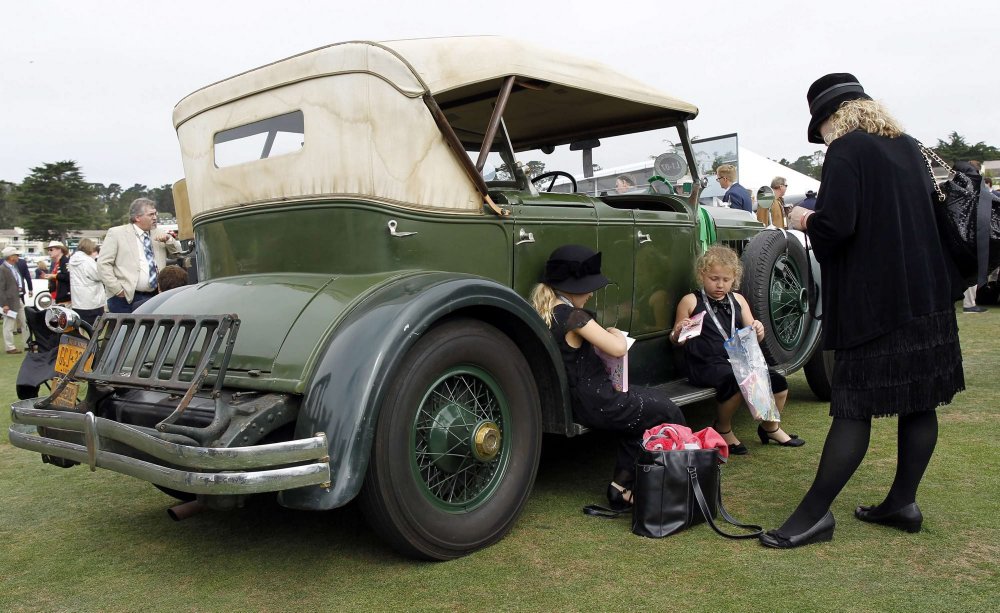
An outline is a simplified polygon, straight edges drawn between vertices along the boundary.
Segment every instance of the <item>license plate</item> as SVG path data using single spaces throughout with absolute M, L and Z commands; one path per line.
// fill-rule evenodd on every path
M 61 337 L 54 368 L 57 373 L 68 374 L 83 354 L 86 348 L 88 343 L 82 339 L 65 335 Z
M 79 395 L 79 384 L 74 381 L 68 381 L 59 395 L 50 398 L 53 406 L 68 408 L 76 408 Z M 60 379 L 56 378 L 51 380 L 51 384 L 53 391 L 61 383 Z

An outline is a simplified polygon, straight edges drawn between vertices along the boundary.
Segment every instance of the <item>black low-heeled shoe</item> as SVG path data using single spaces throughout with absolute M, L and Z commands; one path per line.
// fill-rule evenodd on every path
M 608 485 L 607 496 L 609 507 L 614 511 L 627 511 L 631 509 L 633 505 L 632 496 L 632 491 L 613 482 Z
M 728 444 L 729 455 L 748 455 L 749 449 L 741 442 L 734 444 Z M 717 422 L 713 422 L 712 426 L 720 436 L 726 434 L 732 433 L 732 429 L 724 432 L 717 429 Z
M 918 533 L 921 529 L 923 517 L 918 505 L 914 502 L 892 512 L 887 513 L 879 512 L 875 506 L 858 506 L 855 511 L 855 517 L 864 522 L 879 524 L 904 530 L 909 533 Z
M 780 442 L 769 435 L 776 433 L 780 427 L 772 431 L 768 431 L 763 429 L 762 425 L 758 425 L 757 433 L 761 443 L 766 445 L 770 442 L 774 442 L 780 446 L 793 447 L 798 447 L 804 445 L 805 441 L 794 434 L 789 435 L 789 440 L 782 442 Z
M 835 527 L 835 520 L 832 512 L 828 511 L 817 523 L 801 534 L 786 537 L 776 530 L 769 531 L 760 535 L 759 540 L 762 545 L 770 548 L 789 549 L 816 543 L 832 541 Z

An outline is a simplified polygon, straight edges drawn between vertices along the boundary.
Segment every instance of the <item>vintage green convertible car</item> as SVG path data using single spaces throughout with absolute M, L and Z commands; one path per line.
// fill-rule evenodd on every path
M 803 366 L 816 344 L 820 326 L 809 313 L 805 253 L 797 240 L 763 228 L 746 212 L 698 206 L 705 168 L 691 149 L 687 124 L 698 108 L 592 62 L 496 37 L 336 43 L 267 65 L 199 89 L 179 102 L 173 113 L 186 177 L 177 187 L 178 202 L 188 199 L 199 283 L 160 295 L 131 315 L 106 315 L 67 379 L 87 382 L 86 398 L 59 407 L 52 396 L 13 404 L 10 442 L 62 467 L 83 463 L 145 479 L 177 497 L 213 508 L 236 507 L 246 495 L 277 491 L 280 505 L 303 510 L 330 510 L 358 498 L 373 528 L 404 554 L 438 560 L 458 557 L 495 542 L 511 529 L 532 490 L 544 432 L 572 436 L 584 432 L 573 420 L 562 362 L 550 333 L 526 299 L 552 249 L 566 243 L 586 244 L 603 251 L 604 271 L 614 282 L 595 297 L 599 319 L 636 337 L 629 361 L 632 384 L 664 386 L 681 406 L 713 395 L 685 383 L 680 355 L 667 342 L 676 303 L 693 286 L 693 260 L 709 242 L 720 241 L 740 250 L 749 269 L 746 291 L 770 330 L 768 351 L 786 373 Z M 576 177 L 562 169 L 529 178 L 544 158 L 549 168 L 577 151 L 591 164 L 596 146 L 618 136 L 656 145 L 669 138 L 675 154 L 665 176 L 625 194 L 576 191 Z

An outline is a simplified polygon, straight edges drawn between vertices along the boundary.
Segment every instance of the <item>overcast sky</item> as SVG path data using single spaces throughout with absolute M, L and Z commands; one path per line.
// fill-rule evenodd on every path
M 89 182 L 158 185 L 181 179 L 182 169 L 170 115 L 176 102 L 195 89 L 254 67 L 332 42 L 475 34 L 503 34 L 600 61 L 700 107 L 690 131 L 700 138 L 737 131 L 741 145 L 774 159 L 794 159 L 820 148 L 806 142 L 807 109 L 804 94 L 812 81 L 829 72 L 852 72 L 874 98 L 884 101 L 911 134 L 930 145 L 955 130 L 971 141 L 1000 146 L 1000 4 L 994 0 L 959 5 L 938 1 L 843 0 L 830 2 L 770 0 L 679 2 L 675 0 L 610 2 L 375 0 L 351 2 L 175 0 L 171 2 L 33 0 L 4 3 L 0 39 L 1 113 L 0 179 L 19 183 L 35 165 L 69 159 L 77 161 Z

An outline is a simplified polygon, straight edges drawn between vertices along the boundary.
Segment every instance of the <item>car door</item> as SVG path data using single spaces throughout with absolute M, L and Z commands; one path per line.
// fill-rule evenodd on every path
M 681 376 L 671 358 L 672 352 L 668 337 L 674 322 L 677 304 L 684 295 L 692 290 L 693 264 L 696 254 L 697 229 L 691 216 L 679 204 L 675 209 L 667 199 L 651 200 L 637 203 L 633 211 L 636 242 L 631 335 L 638 340 L 630 354 L 637 357 L 629 363 L 642 364 L 642 369 L 630 370 L 630 379 L 639 384 L 658 384 Z
M 598 249 L 598 219 L 591 198 L 569 194 L 545 193 L 537 195 L 521 193 L 505 198 L 511 205 L 511 215 L 513 219 L 513 273 L 512 288 L 528 300 L 533 287 L 538 283 L 543 272 L 546 260 L 555 249 L 565 244 L 579 244 Z M 594 305 L 603 302 L 602 291 L 597 294 L 598 301 L 589 303 L 587 308 L 595 308 Z

